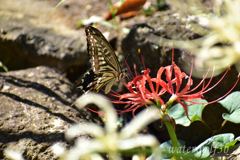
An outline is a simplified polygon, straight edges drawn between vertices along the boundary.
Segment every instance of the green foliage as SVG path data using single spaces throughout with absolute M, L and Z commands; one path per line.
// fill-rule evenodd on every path
M 8 72 L 8 68 L 0 61 L 0 67 L 4 69 L 5 72 Z
M 142 6 L 141 10 L 143 13 L 144 14 L 147 16 L 149 16 L 153 15 L 153 14 L 156 10 L 160 10 L 166 7 L 167 5 L 167 4 L 166 0 L 156 0 L 156 3 L 152 3 L 148 8 L 143 8 Z
M 182 105 L 180 104 L 179 103 L 171 107 L 168 112 L 169 116 L 173 117 L 175 119 L 176 123 L 176 124 L 180 124 L 184 126 L 189 126 L 192 122 L 197 121 L 201 121 L 202 112 L 206 105 L 202 105 L 205 103 L 207 103 L 207 101 L 205 100 L 199 99 L 198 98 L 197 103 L 204 103 L 202 104 L 196 104 L 189 106 L 188 106 L 188 110 L 189 118 L 191 119 L 191 123 L 189 120 L 186 115 L 186 114 Z M 190 103 L 185 101 L 182 102 L 185 103 L 187 105 L 190 105 Z M 192 100 L 193 102 L 196 100 Z
M 200 144 L 196 147 L 186 147 L 185 145 L 185 141 L 182 140 L 178 140 L 179 144 L 179 149 L 176 151 L 174 151 L 170 140 L 161 144 L 159 148 L 161 152 L 155 152 L 150 156 L 150 160 L 159 160 L 163 158 L 167 160 L 168 159 L 170 160 L 173 156 L 174 155 L 178 154 L 181 158 L 179 159 L 210 159 L 210 155 L 214 156 L 215 154 L 228 152 L 230 148 L 236 144 L 239 141 L 240 137 L 238 137 L 234 139 L 234 135 L 231 133 L 224 133 L 226 134 L 221 134 L 213 136 L 209 138 Z
M 227 153 L 225 152 L 229 151 L 230 147 L 234 146 L 235 144 L 238 140 L 237 138 L 235 139 L 234 140 L 234 135 L 231 133 L 226 133 L 224 134 L 216 135 L 212 137 L 209 138 L 203 142 L 195 148 L 192 150 L 195 156 L 199 157 L 200 158 L 204 158 L 209 157 L 212 152 L 212 154 L 221 153 Z
M 227 109 L 229 113 L 225 113 L 223 114 L 223 118 L 228 121 L 235 123 L 240 123 L 240 97 L 239 99 L 240 95 L 240 92 L 238 91 L 236 92 L 234 92 L 229 95 L 224 99 L 218 102 L 219 103 L 225 108 Z
M 144 14 L 147 16 L 151 16 L 152 15 L 154 11 L 153 12 L 153 7 L 151 6 L 149 7 L 146 9 L 145 10 L 142 6 L 141 10 L 143 13 Z
M 206 158 L 217 153 L 224 153 L 228 152 L 231 147 L 235 146 L 238 141 L 239 141 L 240 137 L 238 137 L 234 139 L 234 134 L 230 133 L 226 133 L 224 134 L 216 135 L 212 137 L 209 138 L 196 147 L 191 150 L 191 154 L 193 154 L 195 158 L 196 157 L 201 158 Z M 200 121 L 207 125 L 202 118 L 202 114 L 204 110 L 207 105 L 203 105 L 208 103 L 207 101 L 200 99 L 196 102 L 200 104 L 196 104 L 189 106 L 188 107 L 188 111 L 191 121 L 189 121 L 181 104 L 177 104 L 171 108 L 169 109 L 168 114 L 175 119 L 176 123 L 182 125 L 186 127 L 190 125 L 192 122 L 196 121 Z M 232 93 L 222 100 L 217 103 L 220 103 L 227 111 L 227 113 L 223 113 L 222 116 L 225 120 L 222 124 L 218 131 L 220 131 L 222 128 L 226 123 L 226 121 L 229 121 L 237 124 L 240 123 L 240 101 L 239 96 L 240 98 L 240 92 L 238 91 Z M 183 102 L 187 105 L 191 104 L 188 102 Z M 185 157 L 185 153 L 183 152 L 184 155 Z
M 156 3 L 154 3 L 151 5 L 155 7 L 159 10 L 160 10 L 165 7 L 166 7 L 167 3 L 167 0 L 156 0 Z
M 168 141 L 167 141 L 161 144 L 159 147 L 162 153 L 162 155 L 161 156 L 157 156 L 155 155 L 154 157 L 154 153 L 150 160 L 156 160 L 158 157 L 158 159 L 162 158 L 166 159 L 167 158 L 171 158 L 174 152 L 173 149 L 171 140 L 170 140 Z M 179 148 L 178 152 L 177 150 L 178 153 L 183 152 L 179 150 L 182 148 L 184 148 L 185 144 L 185 141 L 181 140 L 178 140 Z
M 168 112 L 169 116 L 173 117 L 175 119 L 176 123 L 184 126 L 189 126 L 190 124 L 191 123 L 195 121 L 202 121 L 201 116 L 202 118 L 202 113 L 204 109 L 207 105 L 201 105 L 209 103 L 205 100 L 200 99 L 196 102 L 199 103 L 203 103 L 201 104 L 196 104 L 189 106 L 188 107 L 188 111 L 191 122 L 187 119 L 185 112 L 181 104 L 177 104 L 171 107 Z M 217 103 L 220 103 L 223 107 L 227 109 L 228 113 L 223 113 L 222 117 L 226 120 L 237 124 L 240 123 L 240 92 L 238 91 L 232 93 L 222 100 L 221 100 Z M 185 104 L 189 105 L 190 103 L 184 101 Z
M 76 25 L 79 27 L 89 25 L 92 23 L 100 23 L 104 25 L 115 29 L 119 35 L 119 30 L 118 23 L 116 19 L 116 15 L 119 8 L 121 7 L 125 0 L 121 0 L 120 3 L 117 8 L 114 9 L 112 2 L 112 0 L 108 0 L 110 10 L 113 18 L 112 17 L 113 21 L 112 23 L 108 21 L 104 20 L 104 18 L 102 17 L 92 16 L 91 18 L 87 19 L 82 19 L 78 21 Z

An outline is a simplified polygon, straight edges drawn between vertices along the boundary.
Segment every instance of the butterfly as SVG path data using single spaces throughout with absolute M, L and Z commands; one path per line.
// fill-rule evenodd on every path
M 91 59 L 91 68 L 84 76 L 80 83 L 77 87 L 78 88 L 82 89 L 83 92 L 95 91 L 98 92 L 102 87 L 106 85 L 105 90 L 105 94 L 109 93 L 114 83 L 121 80 L 122 78 L 126 76 L 126 74 L 127 70 L 125 70 L 121 69 L 121 67 L 116 55 L 113 50 L 113 49 L 109 43 L 99 30 L 91 26 L 89 26 L 85 28 L 87 44 L 87 48 L 88 54 Z

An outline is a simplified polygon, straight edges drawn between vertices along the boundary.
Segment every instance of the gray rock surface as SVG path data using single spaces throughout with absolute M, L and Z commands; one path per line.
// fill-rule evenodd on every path
M 54 142 L 65 141 L 64 137 L 64 133 L 71 124 L 76 123 L 80 123 L 86 120 L 87 115 L 91 117 L 91 112 L 85 109 L 79 111 L 70 105 L 74 102 L 76 96 L 72 84 L 54 69 L 47 67 L 42 66 L 18 71 L 13 71 L 6 73 L 0 73 L 0 103 L 1 101 L 0 110 L 0 159 L 3 159 L 3 149 L 7 147 L 10 148 L 20 150 L 23 155 L 26 159 L 56 159 L 52 154 L 50 147 Z
M 88 58 L 86 52 L 86 44 L 84 34 L 85 36 L 84 30 L 78 31 L 64 24 L 57 15 L 58 10 L 53 8 L 55 7 L 44 1 L 34 0 L 35 1 L 27 0 L 1 0 L 0 5 L 0 60 L 7 66 L 9 70 L 14 70 L 27 68 L 42 65 L 50 66 L 58 69 L 63 72 L 65 72 L 76 66 L 80 67 L 85 65 Z

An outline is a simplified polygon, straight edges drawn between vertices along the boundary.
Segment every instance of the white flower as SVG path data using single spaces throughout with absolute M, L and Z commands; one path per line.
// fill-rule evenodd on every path
M 97 105 L 101 110 L 101 112 L 105 113 L 106 118 L 105 127 L 103 127 L 93 123 L 87 123 L 89 122 L 74 125 L 69 128 L 65 135 L 67 140 L 71 140 L 78 135 L 83 134 L 87 134 L 91 135 L 92 139 L 78 138 L 75 142 L 75 146 L 68 151 L 62 149 L 58 149 L 63 151 L 62 153 L 58 153 L 62 158 L 67 159 L 76 160 L 80 158 L 97 159 L 101 159 L 100 153 L 107 153 L 109 159 L 116 160 L 120 160 L 119 152 L 124 151 L 138 147 L 149 147 L 156 148 L 159 144 L 157 140 L 154 136 L 150 135 L 140 135 L 136 136 L 136 132 L 137 133 L 142 130 L 145 126 L 154 121 L 160 118 L 160 114 L 159 110 L 155 107 L 149 107 L 140 113 L 128 124 L 121 130 L 117 132 L 117 125 L 118 120 L 116 112 L 113 108 L 113 105 L 101 95 L 93 93 L 88 93 L 79 98 L 76 103 L 77 108 L 81 108 L 85 106 L 90 103 Z
M 209 67 L 215 67 L 215 71 L 216 71 L 214 75 L 217 75 L 224 71 L 229 67 L 235 64 L 239 72 L 240 50 L 240 2 L 239 0 L 223 0 L 221 1 L 215 1 L 214 6 L 214 14 L 211 13 L 204 17 L 205 16 L 199 15 L 201 24 L 205 17 L 205 27 L 210 28 L 210 33 L 199 39 L 201 43 L 195 45 L 198 46 L 194 50 L 193 54 L 196 56 L 194 62 L 195 67 L 201 70 L 207 71 Z M 226 13 L 220 15 L 220 10 L 222 10 Z M 198 77 L 202 77 L 201 73 Z M 220 43 L 222 45 L 216 45 Z M 211 76 L 211 73 L 208 75 Z

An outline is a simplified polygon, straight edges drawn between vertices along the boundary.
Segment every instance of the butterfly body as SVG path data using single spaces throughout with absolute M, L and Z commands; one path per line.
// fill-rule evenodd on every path
M 106 39 L 102 34 L 100 31 L 93 27 L 89 26 L 85 28 L 85 30 L 87 38 L 87 46 L 88 54 L 91 59 L 91 68 L 84 76 L 81 83 L 77 86 L 85 92 L 91 91 L 95 91 L 98 92 L 102 87 L 106 85 L 105 90 L 105 94 L 107 94 L 111 89 L 114 83 L 122 79 L 126 74 L 126 70 L 122 70 L 118 61 L 117 57 L 108 41 Z

